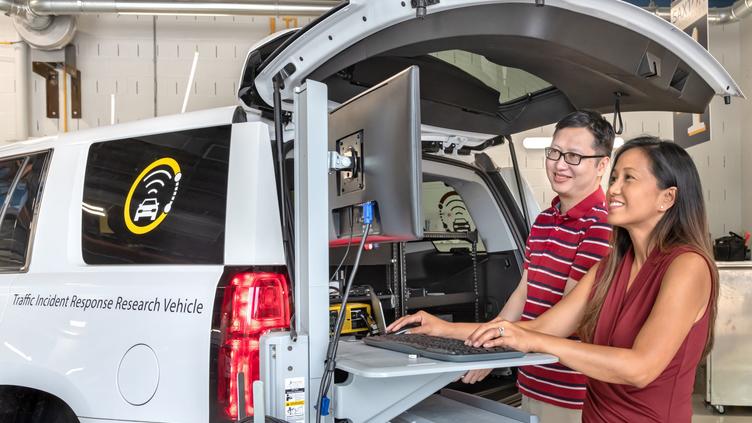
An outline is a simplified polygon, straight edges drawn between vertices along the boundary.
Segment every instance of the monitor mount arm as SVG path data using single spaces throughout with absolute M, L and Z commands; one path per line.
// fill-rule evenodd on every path
M 356 151 L 350 150 L 345 154 L 341 154 L 335 151 L 329 151 L 327 156 L 328 162 L 328 168 L 330 173 L 336 172 L 347 171 L 357 173 L 360 166 L 360 159 Z

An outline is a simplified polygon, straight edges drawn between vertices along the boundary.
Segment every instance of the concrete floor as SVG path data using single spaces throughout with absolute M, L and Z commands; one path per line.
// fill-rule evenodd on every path
M 720 414 L 712 408 L 705 405 L 704 396 L 700 394 L 693 395 L 693 407 L 694 411 L 693 416 L 692 423 L 752 423 L 752 407 L 725 407 L 725 414 Z

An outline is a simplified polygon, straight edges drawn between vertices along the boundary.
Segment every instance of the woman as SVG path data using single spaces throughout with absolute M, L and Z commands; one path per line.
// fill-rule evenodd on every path
M 588 376 L 587 396 L 582 418 L 583 422 L 691 422 L 691 397 L 697 363 L 712 347 L 718 285 L 717 270 L 710 255 L 710 242 L 700 180 L 695 166 L 686 151 L 676 144 L 648 136 L 627 142 L 616 155 L 607 196 L 609 211 L 608 222 L 614 226 L 611 253 L 588 272 L 568 296 L 536 320 L 520 323 L 493 321 L 480 326 L 465 342 L 477 346 L 505 346 L 519 350 L 549 353 L 558 356 L 561 363 Z M 566 339 L 576 331 L 584 342 Z

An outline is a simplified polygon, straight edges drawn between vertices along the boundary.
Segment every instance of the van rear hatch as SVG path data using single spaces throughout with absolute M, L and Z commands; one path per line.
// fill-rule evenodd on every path
M 582 0 L 548 0 L 540 3 L 532 0 L 444 0 L 427 8 L 427 14 L 421 19 L 409 2 L 350 0 L 287 39 L 271 53 L 246 63 L 239 98 L 248 106 L 266 108 L 272 103 L 272 78 L 280 73 L 284 78 L 283 101 L 290 103 L 294 88 L 309 78 L 327 83 L 331 100 L 343 101 L 414 63 L 421 67 L 422 123 L 445 128 L 492 134 L 509 134 L 552 123 L 574 109 L 589 109 L 604 112 L 613 112 L 618 96 L 621 111 L 656 111 L 703 112 L 714 95 L 743 97 L 741 90 L 719 63 L 694 40 L 666 21 L 640 8 L 622 1 Z

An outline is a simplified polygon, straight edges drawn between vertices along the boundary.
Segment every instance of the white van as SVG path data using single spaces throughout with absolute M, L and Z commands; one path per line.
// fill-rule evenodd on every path
M 555 122 L 576 108 L 612 112 L 617 98 L 622 111 L 645 110 L 703 112 L 713 96 L 743 96 L 726 71 L 697 43 L 662 19 L 622 1 L 580 0 L 443 0 L 418 9 L 405 0 L 353 0 L 344 2 L 307 27 L 265 40 L 250 52 L 242 74 L 238 106 L 141 121 L 16 143 L 0 150 L 0 422 L 14 423 L 173 422 L 190 423 L 227 422 L 252 409 L 250 394 L 240 399 L 235 382 L 242 371 L 248 387 L 259 375 L 259 338 L 266 331 L 288 329 L 295 306 L 288 280 L 292 249 L 283 241 L 295 239 L 280 217 L 290 221 L 291 155 L 274 153 L 284 128 L 290 132 L 295 89 L 309 80 L 326 83 L 330 101 L 339 104 L 411 65 L 420 67 L 424 133 L 423 192 L 425 231 L 478 233 L 477 253 L 465 241 L 431 239 L 397 246 L 381 245 L 365 258 L 359 277 L 385 298 L 388 318 L 419 307 L 459 319 L 484 320 L 497 313 L 519 279 L 528 222 L 516 196 L 481 150 L 521 131 Z M 533 88 L 515 87 L 516 96 L 501 91 L 492 82 L 506 71 L 529 76 Z M 439 206 L 452 197 L 464 212 L 448 216 Z M 449 157 L 477 152 L 475 166 Z M 340 249 L 331 251 L 334 265 L 342 255 Z M 288 153 L 295 143 L 288 140 L 283 149 Z M 280 98 L 274 109 L 275 84 Z

